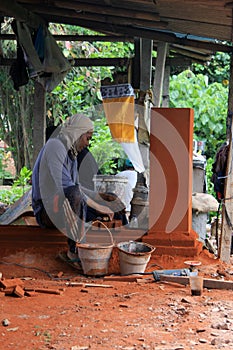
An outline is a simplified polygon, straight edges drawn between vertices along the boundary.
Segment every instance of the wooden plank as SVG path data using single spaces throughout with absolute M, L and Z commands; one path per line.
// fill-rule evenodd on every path
M 77 287 L 82 287 L 86 288 L 90 287 L 94 288 L 92 287 L 103 288 L 113 288 L 113 286 L 112 285 L 100 284 L 94 283 L 90 283 L 74 282 L 68 282 L 67 281 L 66 286 Z
M 189 284 L 189 277 L 183 276 L 178 276 L 166 275 L 162 275 L 162 274 L 158 276 L 158 281 L 161 282 L 166 282 L 177 283 L 182 285 L 186 285 L 185 286 Z
M 131 275 L 127 276 L 105 276 L 104 279 L 105 281 L 124 282 L 137 282 L 138 279 L 142 279 L 143 277 L 139 275 Z
M 226 281 L 210 279 L 205 279 L 204 277 L 203 282 L 203 287 L 209 289 L 221 289 L 232 290 L 233 288 L 233 281 Z M 178 276 L 164 275 L 160 275 L 159 278 L 159 282 L 166 282 L 177 283 L 183 285 L 189 285 L 189 276 Z
M 229 290 L 233 289 L 233 281 L 226 281 L 210 279 L 203 279 L 203 287 L 209 289 L 225 289 Z
M 25 288 L 23 289 L 27 292 L 35 292 L 39 293 L 52 294 L 61 295 L 62 293 L 62 291 L 56 289 L 40 288 Z

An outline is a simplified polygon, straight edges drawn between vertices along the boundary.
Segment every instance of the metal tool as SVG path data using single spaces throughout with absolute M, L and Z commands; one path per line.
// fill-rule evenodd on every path
M 189 276 L 190 274 L 190 270 L 188 269 L 172 269 L 170 270 L 155 270 L 151 272 L 155 280 L 155 281 L 159 281 L 161 276 L 161 275 L 179 276 Z

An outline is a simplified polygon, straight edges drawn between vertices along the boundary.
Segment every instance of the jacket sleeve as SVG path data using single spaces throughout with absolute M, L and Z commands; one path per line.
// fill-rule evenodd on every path
M 43 166 L 47 166 L 49 172 L 51 177 L 56 185 L 58 192 L 65 188 L 76 185 L 75 184 L 77 176 L 77 164 L 76 160 L 71 160 L 68 155 L 67 151 L 65 147 L 60 140 L 55 139 L 51 139 L 48 143 L 47 147 L 45 149 L 43 157 L 41 161 L 41 168 L 43 172 Z

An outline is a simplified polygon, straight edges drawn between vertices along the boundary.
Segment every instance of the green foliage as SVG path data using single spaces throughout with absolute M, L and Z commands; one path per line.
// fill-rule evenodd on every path
M 29 183 L 31 179 L 32 171 L 26 167 L 23 167 L 20 171 L 20 173 L 17 178 L 13 183 L 13 187 L 20 186 L 23 188 L 23 193 L 24 191 L 25 186 Z
M 107 78 L 112 79 L 112 75 L 116 72 L 116 67 L 73 67 L 64 80 L 49 94 L 47 94 L 48 116 L 49 121 L 55 125 L 57 125 L 73 114 L 85 111 L 92 106 L 97 105 L 101 103 L 100 90 L 101 80 Z M 119 57 L 132 57 L 134 45 L 130 43 L 116 42 L 108 43 L 110 42 L 88 42 L 77 41 L 71 42 L 61 43 L 63 52 L 67 58 L 71 60 L 77 58 L 102 58 L 106 57 L 110 58 Z M 102 35 L 100 34 L 80 27 L 67 25 L 54 25 L 49 29 L 55 34 L 61 34 L 61 32 L 65 34 L 86 35 Z
M 124 158 L 125 154 L 120 144 L 116 142 L 112 139 L 110 131 L 108 126 L 107 126 L 105 117 L 101 117 L 103 118 L 96 119 L 94 123 L 95 127 L 92 139 L 90 143 L 90 149 L 99 166 L 101 173 L 106 174 L 115 174 L 117 165 L 115 160 L 119 158 Z
M 49 107 L 48 112 L 49 117 L 54 121 L 54 125 L 58 125 L 60 122 L 64 121 L 67 117 L 77 113 L 84 112 L 92 106 L 100 103 L 97 91 L 98 92 L 100 85 L 100 79 L 95 69 L 91 70 L 87 68 L 74 68 L 67 76 L 62 83 L 57 86 L 48 96 L 47 102 Z
M 0 147 L 0 177 L 1 181 L 3 179 L 11 178 L 12 176 L 9 171 L 5 170 L 7 169 L 7 161 L 9 154 L 8 150 L 6 149 L 1 149 Z
M 0 66 L 0 116 L 1 114 L 0 123 L 0 138 L 6 142 L 12 151 L 17 171 L 18 171 L 25 165 L 30 167 L 32 160 L 32 133 L 33 103 L 34 83 L 31 79 L 28 84 L 20 87 L 18 91 L 14 89 L 13 82 L 10 75 L 10 66 Z M 1 43 L 2 56 L 11 59 L 16 59 L 16 41 L 9 41 L 3 40 Z M 11 26 L 12 19 L 4 18 L 1 28 L 1 34 L 12 34 L 13 32 Z
M 215 198 L 216 196 L 214 189 L 214 186 L 212 182 L 211 183 L 212 172 L 212 168 L 214 161 L 214 159 L 213 158 L 209 158 L 207 159 L 206 168 L 206 173 L 207 183 L 207 187 L 208 193 L 214 196 Z
M 203 75 L 208 76 L 210 84 L 211 83 L 217 82 L 219 83 L 228 84 L 230 71 L 230 55 L 227 53 L 221 52 L 217 52 L 212 58 L 212 59 L 204 64 L 193 64 L 192 69 L 192 71 L 196 74 L 198 73 Z
M 24 195 L 25 192 L 29 190 L 30 186 L 30 183 L 29 185 L 31 179 L 32 171 L 28 169 L 24 166 L 20 171 L 20 173 L 16 180 L 13 183 L 13 184 L 10 189 L 7 188 L 0 190 L 0 201 L 8 205 L 12 204 Z
M 13 186 L 9 189 L 4 189 L 0 190 L 0 201 L 5 204 L 7 205 L 11 205 L 23 196 L 26 191 L 30 188 L 30 186 L 22 187 L 15 187 Z
M 190 108 L 194 108 L 194 138 L 197 140 L 201 140 L 206 142 L 206 148 L 205 153 L 208 158 L 214 156 L 219 146 L 225 141 L 226 133 L 226 122 L 228 99 L 228 88 L 219 83 L 209 84 L 208 77 L 200 74 L 196 75 L 188 69 L 177 76 L 172 76 L 170 84 L 170 107 Z
M 13 83 L 9 76 L 9 67 L 0 67 L 0 112 L 1 116 L 0 121 L 0 138 L 6 142 L 12 151 L 17 171 L 25 165 L 29 167 L 32 159 L 32 138 L 33 98 L 33 94 L 34 90 L 32 81 L 31 80 L 27 86 L 22 86 L 18 92 L 13 87 Z

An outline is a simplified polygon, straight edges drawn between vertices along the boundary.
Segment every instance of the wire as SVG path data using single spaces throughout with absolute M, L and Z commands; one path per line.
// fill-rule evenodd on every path
M 24 268 L 29 269 L 30 269 L 41 272 L 47 275 L 47 276 L 53 280 L 58 280 L 56 281 L 63 280 L 68 280 L 72 278 L 73 277 L 63 277 L 65 278 L 59 277 L 61 278 L 55 277 L 47 271 L 36 267 L 26 266 L 22 264 L 16 263 L 10 263 L 2 261 L 0 261 L 0 264 L 9 265 L 13 265 Z

